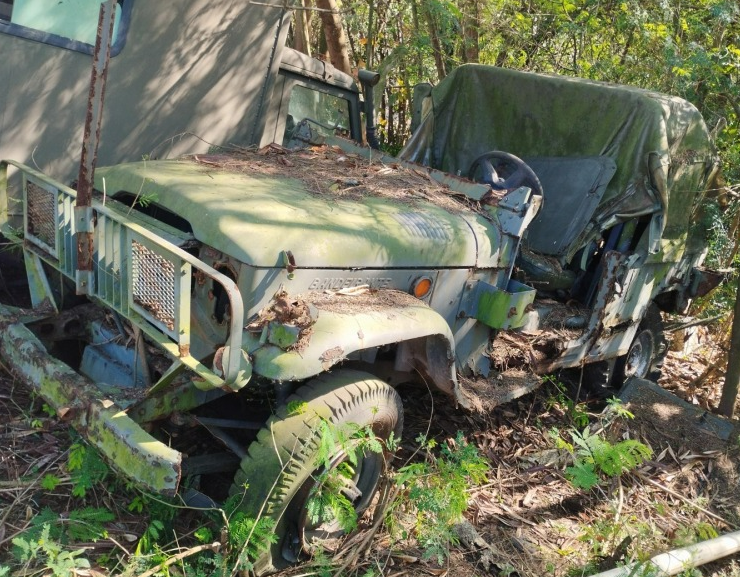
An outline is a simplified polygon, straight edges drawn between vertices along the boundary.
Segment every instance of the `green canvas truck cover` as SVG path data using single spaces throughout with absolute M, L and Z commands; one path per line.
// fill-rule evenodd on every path
M 481 65 L 465 65 L 456 69 L 433 89 L 420 126 L 400 154 L 401 158 L 464 176 L 479 155 L 492 150 L 506 151 L 526 160 L 533 157 L 610 157 L 616 164 L 616 170 L 588 224 L 574 242 L 565 259 L 609 227 L 638 216 L 662 212 L 664 219 L 657 219 L 657 232 L 649 252 L 674 252 L 674 258 L 705 245 L 703 239 L 687 240 L 688 227 L 700 219 L 698 202 L 717 174 L 718 160 L 704 121 L 695 107 L 683 99 L 640 89 L 567 77 L 529 73 Z M 547 186 L 543 180 L 545 208 L 549 210 Z

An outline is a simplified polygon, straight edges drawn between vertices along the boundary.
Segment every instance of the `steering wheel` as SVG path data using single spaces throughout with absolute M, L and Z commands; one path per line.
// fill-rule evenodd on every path
M 524 186 L 529 187 L 535 195 L 543 195 L 543 188 L 535 172 L 521 158 L 506 152 L 494 150 L 485 153 L 474 160 L 468 172 L 468 177 L 472 180 L 490 185 L 494 190 L 509 190 Z

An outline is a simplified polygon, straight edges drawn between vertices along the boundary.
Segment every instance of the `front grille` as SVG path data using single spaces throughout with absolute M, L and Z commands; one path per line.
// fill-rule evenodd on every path
M 141 307 L 156 320 L 162 323 L 171 331 L 175 329 L 175 266 L 171 261 L 151 250 L 144 245 L 134 240 L 132 244 L 132 261 L 131 265 L 132 277 L 132 301 Z
M 27 203 L 27 234 L 34 237 L 40 241 L 53 251 L 56 251 L 56 238 L 57 206 L 56 195 L 32 182 L 28 181 L 26 185 Z

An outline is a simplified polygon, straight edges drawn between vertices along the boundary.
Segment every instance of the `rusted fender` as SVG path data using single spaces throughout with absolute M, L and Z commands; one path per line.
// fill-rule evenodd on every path
M 111 400 L 104 398 L 102 393 L 92 382 L 49 354 L 41 343 L 10 308 L 0 305 L 0 353 L 16 375 L 20 377 L 54 408 L 60 419 L 72 425 L 81 435 L 98 449 L 117 470 L 149 490 L 169 495 L 176 494 L 181 474 L 181 454 L 158 441 L 146 432 Z
M 422 367 L 439 389 L 455 397 L 461 403 L 465 404 L 465 400 L 458 397 L 454 359 L 455 343 L 450 328 L 443 317 L 423 302 L 405 303 L 401 306 L 386 303 L 381 301 L 352 312 L 311 308 L 314 321 L 307 341 L 292 350 L 285 350 L 261 339 L 259 334 L 245 332 L 243 347 L 250 355 L 255 373 L 274 380 L 283 381 L 303 380 L 325 372 L 354 353 L 400 342 L 405 349 L 399 355 L 405 364 L 404 370 L 411 370 L 415 367 Z

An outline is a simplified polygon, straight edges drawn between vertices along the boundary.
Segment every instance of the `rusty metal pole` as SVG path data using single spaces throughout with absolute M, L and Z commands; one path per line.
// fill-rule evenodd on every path
M 77 182 L 77 196 L 74 210 L 77 244 L 76 294 L 88 294 L 92 291 L 94 246 L 93 239 L 93 218 L 91 204 L 95 168 L 101 128 L 104 98 L 117 0 L 107 0 L 101 4 L 93 61 L 79 172 Z
M 737 290 L 729 351 L 728 356 L 728 362 L 722 394 L 718 410 L 719 414 L 727 417 L 732 418 L 740 384 L 740 273 L 737 282 Z

